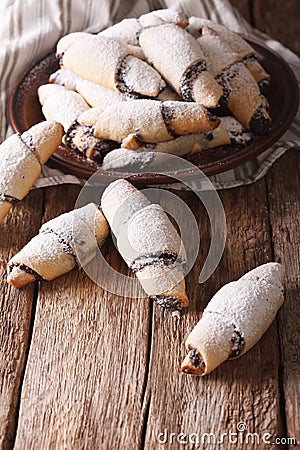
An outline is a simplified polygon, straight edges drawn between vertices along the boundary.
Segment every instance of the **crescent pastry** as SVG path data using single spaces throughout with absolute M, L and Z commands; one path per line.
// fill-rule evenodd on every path
M 204 311 L 201 319 L 186 340 L 186 347 L 188 354 L 184 361 L 181 368 L 183 372 L 202 376 L 207 374 L 226 360 L 241 356 L 257 343 L 275 318 L 277 312 L 284 300 L 282 283 L 283 273 L 282 265 L 276 263 L 269 263 L 258 267 L 244 275 L 238 280 L 225 285 L 217 292 L 208 304 Z
M 55 122 L 45 121 L 34 126 L 20 136 L 16 134 L 12 135 L 0 145 L 1 158 L 0 165 L 0 220 L 3 219 L 11 208 L 13 204 L 25 197 L 41 173 L 41 167 L 55 151 L 61 142 L 63 133 L 61 125 Z
M 237 54 L 240 61 L 244 63 L 255 79 L 258 83 L 270 80 L 270 76 L 261 65 L 258 60 L 255 52 L 252 46 L 236 33 L 231 31 L 226 27 L 207 19 L 192 16 L 189 19 L 189 25 L 187 29 L 196 39 L 202 35 L 203 27 L 206 26 L 215 31 L 220 37 L 223 43 L 230 48 L 232 52 Z
M 17 254 L 8 262 L 8 276 L 7 281 L 16 288 L 22 287 L 35 280 L 52 280 L 57 277 L 70 271 L 74 268 L 78 267 L 80 263 L 84 264 L 93 259 L 97 246 L 101 246 L 104 242 L 108 234 L 108 225 L 102 213 L 95 204 L 91 203 L 86 206 L 61 215 L 42 225 L 38 235 L 37 235 Z
M 39 86 L 38 91 L 39 100 L 42 105 L 42 112 L 47 120 L 54 120 L 62 124 L 65 131 L 70 127 L 80 114 L 89 109 L 89 105 L 85 101 L 81 95 L 76 92 L 67 89 L 62 86 L 50 84 Z
M 206 69 L 205 57 L 201 49 L 196 40 L 188 32 L 173 24 L 164 24 L 156 26 L 148 27 L 142 29 L 139 39 L 140 44 L 148 60 L 152 62 L 155 68 L 161 73 L 164 78 L 185 101 L 195 101 L 207 107 L 216 107 L 222 94 L 222 89 Z
M 126 101 L 127 97 L 123 94 L 112 90 L 100 85 L 84 79 L 76 75 L 72 72 L 68 70 L 64 69 L 60 69 L 51 75 L 48 82 L 63 86 L 67 89 L 77 91 L 91 107 L 106 107 L 119 102 Z
M 117 148 L 111 151 L 104 156 L 102 168 L 104 170 L 123 169 L 133 167 L 140 168 L 144 168 L 151 164 L 155 164 L 157 154 L 162 153 L 167 153 L 179 156 L 184 156 L 221 146 L 230 145 L 239 148 L 244 147 L 253 140 L 253 135 L 246 130 L 236 119 L 231 116 L 220 117 L 221 122 L 219 126 L 213 130 L 204 133 L 184 135 L 177 138 L 171 141 L 161 142 L 144 147 L 138 150 L 131 150 L 123 148 Z M 159 163 L 162 161 L 159 158 Z
M 138 19 L 132 18 L 123 19 L 121 22 L 115 24 L 97 34 L 99 35 L 106 36 L 117 40 L 125 44 L 137 47 L 139 46 L 138 36 L 142 27 L 164 23 L 174 23 L 184 29 L 189 24 L 187 17 L 184 13 L 167 9 L 154 11 L 143 15 Z
M 219 123 L 219 119 L 211 115 L 207 110 L 197 103 L 170 101 L 162 102 L 144 99 L 139 99 L 121 103 L 108 107 L 99 115 L 95 129 L 95 136 L 104 139 L 110 139 L 119 142 L 123 142 L 123 147 L 133 149 L 141 147 L 143 143 L 147 142 L 151 143 L 162 142 L 171 140 L 180 135 L 185 134 L 202 132 L 211 130 L 217 127 Z
M 261 94 L 258 84 L 245 65 L 239 61 L 239 57 L 237 53 L 233 52 L 227 43 L 222 41 L 221 36 L 205 25 L 202 28 L 202 35 L 197 40 L 203 51 L 205 56 L 208 69 L 213 76 L 219 81 L 223 88 L 223 97 L 232 113 L 247 129 L 251 128 L 257 134 L 263 134 L 268 130 L 271 120 L 266 108 L 266 99 Z
M 146 293 L 154 300 L 165 307 L 170 307 L 178 309 L 187 306 L 188 300 L 185 290 L 183 268 L 186 258 L 185 251 L 179 235 L 166 214 L 159 205 L 151 204 L 145 196 L 125 180 L 121 179 L 110 184 L 103 194 L 101 204 L 104 213 L 117 240 L 118 250 L 127 264 L 135 273 Z
M 75 34 L 72 40 L 72 34 L 62 38 L 63 42 L 59 41 L 57 51 L 60 55 L 61 66 L 73 72 L 82 78 L 104 86 L 110 89 L 129 94 L 145 95 L 152 97 L 156 97 L 160 90 L 162 81 L 160 76 L 157 71 L 144 61 L 133 55 L 130 48 L 115 39 L 100 35 L 93 35 L 86 33 Z M 62 48 L 64 51 L 60 53 Z

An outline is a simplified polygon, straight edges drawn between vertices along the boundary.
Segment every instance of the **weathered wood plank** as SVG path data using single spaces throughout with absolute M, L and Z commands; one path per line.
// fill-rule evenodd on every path
M 251 186 L 221 192 L 227 220 L 227 242 L 225 252 L 220 264 L 211 278 L 203 285 L 199 285 L 197 281 L 200 267 L 203 263 L 209 244 L 209 224 L 202 208 L 195 204 L 188 193 L 182 194 L 197 212 L 202 243 L 197 265 L 187 278 L 188 290 L 191 301 L 190 311 L 179 321 L 154 305 L 150 370 L 147 394 L 150 399 L 150 407 L 145 445 L 145 449 L 195 448 L 192 446 L 182 447 L 177 439 L 196 439 L 192 433 L 196 433 L 200 440 L 203 433 L 214 433 L 209 446 L 209 436 L 204 437 L 206 445 L 202 448 L 212 449 L 221 448 L 235 449 L 238 445 L 223 435 L 224 445 L 217 444 L 223 433 L 236 433 L 238 422 L 246 422 L 247 432 L 259 434 L 260 442 L 255 441 L 251 448 L 258 449 L 268 448 L 261 441 L 264 433 L 280 436 L 282 432 L 278 378 L 279 354 L 276 324 L 272 325 L 258 345 L 238 360 L 225 363 L 211 374 L 204 378 L 188 376 L 179 372 L 180 364 L 185 356 L 184 341 L 187 336 L 199 319 L 200 313 L 211 297 L 223 284 L 239 277 L 244 273 L 258 265 L 271 260 L 271 248 L 269 238 L 269 227 L 266 206 L 266 193 L 263 179 Z M 163 442 L 165 429 L 169 437 L 166 443 L 159 443 L 158 436 Z M 237 447 L 243 449 L 249 448 L 245 442 Z M 175 433 L 172 444 L 171 433 Z M 181 431 L 186 437 L 180 435 Z
M 40 286 L 31 346 L 22 391 L 19 424 L 16 440 L 15 449 L 44 449 L 57 448 L 88 449 L 139 448 L 142 438 L 144 402 L 144 388 L 147 371 L 149 315 L 149 305 L 147 301 L 118 297 L 106 292 L 90 281 L 83 271 L 75 271 L 49 283 Z M 78 190 L 74 188 L 59 187 L 47 192 L 46 205 L 46 219 L 72 207 Z M 104 248 L 104 253 L 112 265 L 124 273 L 128 271 L 110 240 Z
M 299 149 L 289 152 L 277 162 L 267 176 L 268 195 L 269 199 L 271 231 L 274 245 L 274 253 L 275 259 L 283 264 L 286 270 L 285 285 L 285 304 L 278 316 L 281 351 L 285 410 L 287 422 L 287 437 L 296 438 L 300 447 L 300 335 L 299 331 L 300 315 L 300 302 L 299 273 L 300 251 L 299 240 L 300 218 L 300 205 L 299 201 L 300 185 L 300 178 Z
M 12 449 L 16 425 L 21 382 L 24 370 L 28 345 L 31 316 L 34 294 L 34 285 L 30 286 L 18 291 L 6 284 L 6 265 L 8 260 L 23 247 L 38 230 L 40 225 L 42 210 L 43 190 L 31 192 L 25 200 L 14 207 L 7 216 L 0 224 L 0 278 L 1 287 L 0 340 L 0 449 Z
M 276 39 L 299 55 L 300 55 L 300 38 L 299 31 L 300 25 L 299 2 L 296 0 L 285 0 L 285 2 L 278 0 L 253 0 L 253 16 L 256 27 Z

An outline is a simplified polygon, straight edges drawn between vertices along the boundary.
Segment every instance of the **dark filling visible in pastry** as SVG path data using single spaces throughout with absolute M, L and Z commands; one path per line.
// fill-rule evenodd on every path
M 35 152 L 35 148 L 33 143 L 32 136 L 29 134 L 25 134 L 27 135 L 21 135 L 19 136 L 21 141 L 25 144 L 28 149 L 34 153 Z
M 137 99 L 142 97 L 141 95 L 133 91 L 132 88 L 128 87 L 126 83 L 125 78 L 127 71 L 127 64 L 126 60 L 129 55 L 125 55 L 120 61 L 115 73 L 115 81 L 117 89 L 122 93 L 129 95 L 132 99 Z
M 167 266 L 171 266 L 173 265 L 178 266 L 178 265 L 182 266 L 186 265 L 184 259 L 173 252 L 169 253 L 165 252 L 160 254 L 152 254 L 137 258 L 130 267 L 133 272 L 136 272 L 143 269 L 145 267 L 150 265 L 153 266 L 159 266 L 163 265 Z
M 205 369 L 205 364 L 196 348 L 190 347 L 189 356 L 190 361 L 193 366 L 198 369 L 201 368 Z
M 66 240 L 53 230 L 50 228 L 45 230 L 41 232 L 44 233 L 50 233 L 55 234 L 58 238 L 58 242 L 62 245 L 63 249 L 63 251 L 71 256 L 73 256 L 72 257 L 74 261 L 74 269 L 78 268 L 78 264 L 76 256 L 73 251 L 72 247 L 70 245 Z
M 187 69 L 187 70 L 184 74 L 180 82 L 180 91 L 182 96 L 185 101 L 194 101 L 193 94 L 193 84 L 195 80 L 202 71 L 206 70 L 206 65 L 205 61 L 199 61 L 193 65 Z
M 240 132 L 240 130 L 235 130 L 233 129 L 227 130 L 230 138 L 231 144 L 236 148 L 243 148 L 253 141 L 254 137 L 254 135 L 250 132 L 243 128 Z
M 181 301 L 178 298 L 169 296 L 157 295 L 151 295 L 153 296 L 149 296 L 149 299 L 154 301 L 160 306 L 167 309 L 181 310 L 182 309 L 181 305 Z
M 13 204 L 18 202 L 20 200 L 12 196 L 8 195 L 4 193 L 0 193 L 0 201 L 6 201 Z
M 13 263 L 8 266 L 8 270 L 9 274 L 13 269 L 15 267 L 16 267 L 25 272 L 34 276 L 37 281 L 43 281 L 44 279 L 35 271 L 26 265 L 21 263 L 19 264 L 17 264 Z
M 175 118 L 174 114 L 174 110 L 169 106 L 165 106 L 164 103 L 161 103 L 160 110 L 161 108 L 161 112 L 163 119 L 163 120 L 168 132 L 174 139 L 178 137 L 179 136 L 172 128 L 169 121 Z
M 60 66 L 64 65 L 63 64 L 63 59 L 64 53 L 62 52 L 63 53 L 56 54 L 56 57 Z
M 237 76 L 239 72 L 239 69 L 237 64 L 236 64 L 221 72 L 216 78 L 216 80 L 221 87 L 222 87 L 223 93 L 220 99 L 219 100 L 219 104 L 221 108 L 225 108 L 226 107 L 228 102 L 228 98 L 231 92 L 231 88 L 229 84 L 229 82 Z
M 81 125 L 75 121 L 70 127 L 65 135 L 64 140 L 67 146 L 74 151 L 79 152 L 84 155 L 88 158 L 97 162 L 101 164 L 103 160 L 107 153 L 114 149 L 119 147 L 119 144 L 117 142 L 109 140 L 102 140 L 94 136 L 94 126 L 86 125 Z
M 265 111 L 263 109 L 259 108 L 258 108 L 252 117 L 249 125 L 252 132 L 256 135 L 262 135 L 266 134 L 270 132 L 270 121 L 269 117 L 265 115 Z
M 203 132 L 204 137 L 209 141 L 212 141 L 214 138 L 213 133 L 210 131 L 206 131 L 208 132 Z
M 258 82 L 258 85 L 262 94 L 264 95 L 268 94 L 270 83 L 271 82 L 267 79 L 263 80 L 262 80 Z
M 199 368 L 202 362 L 198 352 L 195 348 L 191 348 L 189 354 L 189 358 L 191 363 L 195 368 Z
M 241 332 L 236 329 L 235 329 L 231 338 L 231 340 L 232 344 L 233 344 L 231 353 L 229 357 L 229 358 L 233 358 L 239 355 L 245 344 L 245 342 L 244 337 L 243 337 Z

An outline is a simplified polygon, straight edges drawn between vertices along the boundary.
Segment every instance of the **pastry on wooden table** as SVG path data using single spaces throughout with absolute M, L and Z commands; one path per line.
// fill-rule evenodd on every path
M 162 102 L 145 99 L 139 99 L 125 102 L 105 108 L 98 118 L 94 132 L 95 136 L 104 139 L 110 139 L 122 143 L 122 146 L 131 149 L 135 149 L 140 147 L 147 142 L 152 143 L 168 141 L 178 137 L 179 135 L 209 131 L 217 127 L 219 123 L 219 119 L 212 115 L 204 108 L 200 105 L 196 103 L 171 101 Z
M 0 221 L 4 218 L 11 208 L 13 204 L 23 199 L 28 193 L 41 173 L 42 166 L 56 150 L 62 139 L 63 131 L 59 123 L 52 121 L 44 121 L 32 127 L 21 135 L 15 134 L 6 139 L 0 146 L 1 159 L 0 162 Z
M 206 64 L 204 55 L 195 38 L 186 31 L 174 24 L 164 24 L 160 25 L 148 27 L 141 30 L 139 40 L 141 46 L 147 58 L 162 75 L 164 78 L 185 101 L 195 101 L 207 107 L 217 107 L 219 103 L 220 98 L 223 94 L 222 89 L 206 69 Z
M 16 288 L 20 288 L 36 280 L 45 280 L 50 281 L 78 267 L 80 263 L 85 264 L 92 260 L 95 255 L 96 249 L 104 243 L 109 231 L 107 223 L 100 209 L 95 204 L 91 203 L 83 207 L 61 215 L 42 225 L 38 235 L 37 235 L 18 253 L 8 262 L 7 271 L 8 273 L 7 280 L 9 284 Z
M 225 285 L 215 294 L 206 307 L 200 320 L 186 340 L 186 347 L 188 354 L 183 362 L 181 369 L 183 372 L 201 376 L 206 375 L 226 360 L 241 356 L 257 343 L 271 324 L 284 301 L 282 281 L 283 275 L 283 267 L 277 263 L 269 263 L 253 269 L 238 280 Z
M 143 95 L 151 97 L 156 97 L 160 91 L 162 81 L 161 77 L 157 71 L 144 61 L 133 55 L 131 49 L 127 45 L 123 44 L 115 39 L 104 36 L 85 33 L 73 33 L 64 37 L 58 42 L 57 51 L 59 55 L 61 67 L 70 70 L 79 76 L 83 78 L 106 87 L 113 90 L 127 94 L 138 95 Z
M 148 296 L 163 307 L 179 309 L 188 305 L 188 298 L 186 294 L 183 268 L 186 258 L 184 247 L 178 234 L 165 212 L 159 205 L 151 204 L 146 197 L 126 180 L 120 179 L 110 184 L 104 192 L 101 201 L 101 207 L 117 240 L 117 247 L 124 260 L 136 275 Z

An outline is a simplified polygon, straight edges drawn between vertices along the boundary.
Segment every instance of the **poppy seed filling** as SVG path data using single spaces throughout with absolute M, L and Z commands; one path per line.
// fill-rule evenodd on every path
M 180 91 L 182 96 L 185 101 L 189 101 L 192 102 L 194 101 L 193 92 L 193 84 L 197 77 L 201 72 L 206 70 L 206 65 L 205 61 L 201 60 L 189 67 L 182 77 L 181 81 L 180 82 Z
M 110 140 L 103 140 L 95 137 L 93 133 L 94 133 L 94 126 L 88 125 L 80 125 L 76 120 L 69 128 L 67 132 L 64 137 L 65 143 L 68 147 L 77 153 L 84 154 L 88 158 L 93 160 L 101 164 L 104 158 L 108 153 L 114 149 L 119 147 L 119 144 L 117 142 Z M 76 146 L 76 137 L 79 142 Z
M 42 277 L 35 271 L 28 266 L 22 263 L 13 263 L 8 266 L 8 271 L 9 273 L 12 272 L 13 268 L 18 268 L 23 271 L 34 276 L 37 281 L 44 281 L 43 277 Z
M 235 329 L 233 333 L 231 338 L 232 346 L 231 354 L 230 354 L 229 358 L 233 358 L 239 355 L 243 348 L 245 344 L 245 342 L 244 338 L 242 334 L 239 330 Z
M 169 296 L 159 295 L 151 295 L 153 296 L 149 296 L 149 299 L 154 301 L 160 306 L 167 309 L 172 309 L 180 311 L 182 309 L 181 305 L 181 301 L 178 298 Z
M 14 197 L 4 193 L 0 193 L 0 201 L 6 201 L 13 204 L 18 202 L 20 200 Z
M 182 257 L 173 252 L 168 253 L 164 252 L 159 254 L 151 254 L 140 257 L 134 260 L 130 267 L 133 272 L 136 272 L 143 269 L 145 267 L 150 265 L 153 266 L 159 266 L 163 265 L 168 266 L 183 266 L 187 263 Z

